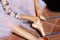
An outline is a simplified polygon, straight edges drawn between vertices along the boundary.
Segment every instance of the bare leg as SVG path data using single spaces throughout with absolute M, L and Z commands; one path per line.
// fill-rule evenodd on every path
M 44 20 L 46 20 L 44 16 L 43 17 L 43 12 L 42 12 L 38 2 L 38 0 L 34 0 L 35 7 L 36 13 L 37 11 L 37 16 Z

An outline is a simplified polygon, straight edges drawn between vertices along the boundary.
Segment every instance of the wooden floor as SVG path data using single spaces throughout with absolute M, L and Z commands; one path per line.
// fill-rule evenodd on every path
M 55 19 L 52 19 L 47 21 L 42 21 L 43 24 L 43 27 L 46 34 L 50 34 L 55 32 L 60 32 L 60 18 L 55 18 Z M 14 34 L 11 35 L 12 35 L 4 40 L 26 40 L 25 39 Z M 55 34 L 56 35 L 46 36 L 48 38 L 48 40 L 60 40 L 60 34 Z M 60 13 L 55 13 L 54 14 L 51 12 L 48 11 L 44 15 L 46 16 L 47 19 L 48 17 L 53 17 L 53 16 L 60 16 Z M 36 31 L 35 32 L 32 32 L 32 30 L 28 31 L 31 32 L 34 35 L 35 35 L 36 37 L 40 35 Z M 2 38 L 0 38 L 0 40 L 2 40 Z M 46 15 L 47 15 L 47 16 Z M 45 39 L 46 40 L 46 39 Z

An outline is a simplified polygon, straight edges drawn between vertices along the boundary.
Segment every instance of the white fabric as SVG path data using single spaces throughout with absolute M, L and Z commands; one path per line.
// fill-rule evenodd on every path
M 34 4 L 34 0 L 9 0 L 9 3 L 12 9 L 16 12 L 20 14 L 24 14 L 31 15 L 35 16 Z M 13 18 L 6 15 L 5 14 L 5 13 L 2 8 L 1 3 L 0 6 L 0 37 L 9 35 L 11 31 L 11 29 L 7 27 L 8 26 L 4 24 L 7 22 L 6 20 L 9 19 L 8 21 L 11 21 L 18 25 L 21 25 L 28 29 L 28 30 L 32 30 L 28 24 L 24 23 L 24 21 Z M 42 8 L 43 9 L 46 5 L 40 0 L 41 3 L 40 4 Z
M 12 9 L 20 14 L 24 13 L 23 14 L 31 15 L 35 16 L 35 11 L 34 4 L 34 0 L 9 0 L 10 5 Z M 42 10 L 46 5 L 43 1 L 42 3 L 42 0 L 39 0 L 39 4 L 41 7 Z
M 11 31 L 10 29 L 3 24 L 3 21 L 1 21 L 2 19 L 2 15 L 4 15 L 4 12 L 2 8 L 1 3 L 0 5 L 0 37 L 9 36 Z M 3 17 L 3 19 L 4 19 L 4 18 Z

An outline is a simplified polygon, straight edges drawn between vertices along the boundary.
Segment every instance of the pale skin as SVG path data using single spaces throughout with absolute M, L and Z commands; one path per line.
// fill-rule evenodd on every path
M 11 26 L 9 23 L 9 25 L 13 32 L 20 36 L 21 36 L 29 40 L 39 40 L 37 38 L 25 30 L 21 28 L 16 25 L 11 23 Z M 31 39 L 31 37 L 32 37 L 32 38 Z
M 32 27 L 36 28 L 41 32 L 43 37 L 45 36 L 45 34 L 43 28 L 42 23 L 41 23 L 39 18 L 34 16 L 30 16 L 22 14 L 21 16 L 20 14 L 20 19 L 22 19 L 29 20 L 34 22 L 32 25 Z
M 37 17 L 33 16 L 21 15 L 20 14 L 20 19 L 27 19 L 34 22 L 32 25 L 33 27 L 38 29 L 42 34 L 43 38 L 45 35 L 42 24 L 40 21 L 40 19 L 45 20 L 45 18 L 42 13 L 41 9 L 38 3 L 38 0 L 34 0 L 35 8 L 37 13 Z
M 23 14 L 18 18 L 22 19 L 26 19 L 34 22 L 32 25 L 32 27 L 36 28 L 37 29 L 42 33 L 43 37 L 45 37 L 45 33 L 43 29 L 42 22 L 41 24 L 40 19 L 45 20 L 45 17 L 43 15 L 41 10 L 40 9 L 40 8 L 38 4 L 38 0 L 34 0 L 37 13 L 37 17 L 35 16 L 30 16 Z M 51 23 L 50 23 L 50 24 L 54 25 Z M 48 21 L 47 23 L 49 23 Z M 42 17 L 41 18 L 41 16 L 42 16 Z M 39 17 L 40 17 L 40 18 L 39 19 Z
M 41 6 L 40 8 L 38 1 L 40 0 L 34 0 L 35 8 L 37 13 L 37 17 L 39 17 L 39 19 L 32 24 L 33 27 L 38 29 L 41 33 L 44 38 L 45 34 L 41 21 L 40 23 L 40 19 L 46 20 L 45 19 L 44 15 L 43 17 L 43 12 L 41 10 Z
M 46 18 L 44 16 L 42 10 L 41 12 L 41 7 L 39 6 L 39 2 L 38 1 L 40 0 L 34 0 L 35 9 L 37 13 L 37 16 L 41 18 L 40 19 L 46 20 Z
M 13 32 L 18 35 L 23 37 L 29 40 L 42 40 L 42 37 L 41 39 L 37 38 L 33 35 L 27 31 L 23 29 L 13 22 L 14 21 L 10 19 L 9 16 L 5 15 L 2 16 L 0 13 L 0 18 L 1 18 L 0 22 L 2 23 L 11 29 L 12 31 Z
M 4 24 L 8 26 L 12 31 L 13 32 L 18 35 L 23 37 L 29 40 L 44 40 L 41 38 L 42 39 L 37 38 L 33 35 L 20 27 L 11 21 L 11 18 L 10 20 L 7 18 L 8 16 L 4 17 L 2 17 L 3 23 Z M 6 0 L 3 0 L 4 3 Z M 6 9 L 8 9 L 7 7 Z M 4 20 L 4 18 L 5 18 L 5 19 Z M 7 22 L 6 23 L 6 21 L 7 21 Z

